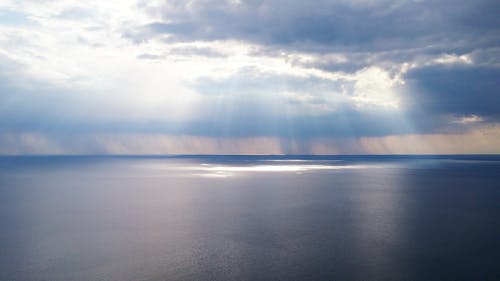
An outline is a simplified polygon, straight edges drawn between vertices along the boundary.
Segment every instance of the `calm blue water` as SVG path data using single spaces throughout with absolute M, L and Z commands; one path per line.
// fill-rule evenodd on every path
M 390 157 L 371 156 L 304 157 L 194 156 L 190 157 L 0 157 L 0 280 L 500 280 L 500 156 Z

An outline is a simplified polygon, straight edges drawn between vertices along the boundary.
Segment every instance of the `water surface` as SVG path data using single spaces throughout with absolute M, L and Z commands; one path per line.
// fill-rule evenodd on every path
M 0 280 L 500 280 L 500 243 L 500 156 L 288 156 L 231 156 L 129 157 L 76 156 L 72 157 L 0 157 Z

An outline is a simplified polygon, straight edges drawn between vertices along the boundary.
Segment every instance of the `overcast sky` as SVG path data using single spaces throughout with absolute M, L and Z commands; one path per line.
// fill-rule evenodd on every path
M 283 0 L 165 1 L 127 0 L 112 1 L 41 0 L 0 0 L 0 154 L 198 154 L 203 153 L 288 154 L 491 153 L 500 153 L 500 4 L 494 0 L 459 1 L 451 0 L 328 0 L 306 1 Z

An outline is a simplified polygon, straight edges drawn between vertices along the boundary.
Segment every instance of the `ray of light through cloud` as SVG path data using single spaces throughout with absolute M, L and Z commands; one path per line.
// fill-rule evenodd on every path
M 500 64 L 498 5 L 489 0 L 464 3 L 449 1 L 317 1 L 313 3 L 295 1 L 146 1 L 138 0 L 116 1 L 4 1 L 0 2 L 0 154 L 286 154 L 499 153 L 500 118 L 498 85 Z

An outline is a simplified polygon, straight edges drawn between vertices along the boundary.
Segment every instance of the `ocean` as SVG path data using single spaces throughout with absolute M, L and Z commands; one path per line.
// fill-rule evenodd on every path
M 0 156 L 0 280 L 317 280 L 500 280 L 500 155 L 456 156 L 107 156 Z

